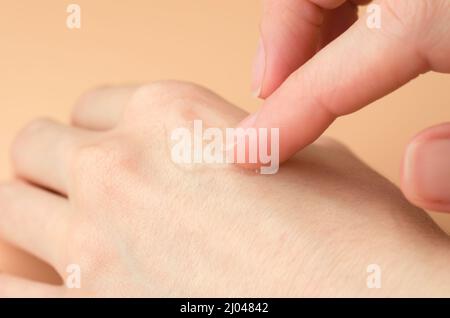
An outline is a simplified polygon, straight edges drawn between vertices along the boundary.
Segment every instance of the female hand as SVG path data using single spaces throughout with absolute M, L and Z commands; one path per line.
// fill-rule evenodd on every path
M 241 127 L 280 127 L 280 160 L 284 161 L 319 137 L 336 118 L 356 111 L 398 88 L 419 75 L 431 71 L 450 73 L 450 0 L 380 0 L 373 3 L 373 10 L 357 20 L 357 5 L 371 2 L 363 0 L 265 0 L 259 52 L 255 61 L 255 66 L 253 87 L 257 95 L 265 99 L 262 108 L 241 123 Z M 426 209 L 450 212 L 450 123 L 427 129 L 412 140 L 406 152 L 402 173 L 402 188 L 405 195 L 414 203 Z M 373 20 L 379 18 L 379 28 Z
M 19 179 L 0 186 L 0 236 L 51 264 L 65 280 L 67 286 L 52 286 L 0 274 L 0 296 L 140 296 L 221 297 L 244 296 L 418 296 L 450 295 L 448 270 L 450 261 L 450 242 L 425 213 L 407 203 L 396 188 L 357 159 L 345 148 L 333 141 L 322 139 L 291 160 L 275 175 L 262 175 L 240 169 L 232 165 L 218 166 L 205 164 L 179 165 L 171 161 L 170 132 L 176 127 L 192 127 L 192 120 L 203 120 L 205 127 L 233 127 L 246 113 L 207 90 L 190 84 L 174 82 L 160 82 L 137 88 L 107 88 L 88 93 L 75 107 L 71 126 L 48 120 L 38 120 L 23 130 L 16 139 L 12 151 L 13 165 Z M 368 288 L 367 281 L 371 264 L 379 266 L 381 289 Z M 79 286 L 69 278 L 78 269 Z

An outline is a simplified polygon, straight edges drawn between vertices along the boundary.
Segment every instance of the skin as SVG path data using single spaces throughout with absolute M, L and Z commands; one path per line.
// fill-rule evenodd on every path
M 355 112 L 395 90 L 421 74 L 432 71 L 450 74 L 450 0 L 382 0 L 373 2 L 380 7 L 381 29 L 369 28 L 366 22 L 372 11 L 357 19 L 357 5 L 370 3 L 364 0 L 265 0 L 261 29 L 260 46 L 256 57 L 252 84 L 255 95 L 265 99 L 261 109 L 241 123 L 241 127 L 280 127 L 280 161 L 286 160 L 318 138 L 336 118 Z M 450 166 L 448 162 L 450 155 L 450 123 L 445 123 L 428 129 L 414 137 L 408 146 L 402 168 L 402 189 L 407 198 L 415 204 L 427 209 L 450 212 Z
M 275 175 L 261 175 L 232 165 L 222 166 L 198 164 L 180 166 L 171 161 L 167 134 L 175 127 L 189 127 L 194 119 L 201 119 L 210 127 L 232 127 L 247 114 L 206 89 L 190 84 L 175 82 L 159 82 L 138 87 L 106 88 L 88 93 L 76 105 L 70 127 L 50 120 L 37 120 L 25 128 L 18 136 L 12 148 L 12 157 L 17 179 L 0 186 L 0 235 L 13 244 L 24 249 L 51 264 L 64 279 L 68 264 L 78 264 L 81 269 L 81 289 L 71 289 L 61 286 L 48 285 L 0 274 L 0 296 L 52 297 L 99 296 L 209 296 L 450 296 L 450 244 L 449 239 L 424 213 L 407 202 L 396 187 L 362 163 L 346 148 L 331 139 L 321 139 L 290 160 Z M 378 263 L 382 271 L 382 289 L 370 289 L 366 287 L 367 266 Z

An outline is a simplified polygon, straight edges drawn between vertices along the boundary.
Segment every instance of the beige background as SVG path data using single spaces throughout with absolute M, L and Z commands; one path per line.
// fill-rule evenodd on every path
M 76 0 L 82 9 L 82 30 L 70 30 L 66 28 L 66 6 L 72 2 L 59 0 L 0 0 L 0 37 L 2 44 L 0 50 L 0 150 L 0 176 L 2 180 L 10 177 L 8 149 L 17 130 L 35 117 L 48 116 L 66 121 L 74 101 L 81 92 L 93 87 L 106 84 L 136 83 L 162 79 L 177 79 L 193 81 L 209 87 L 234 103 L 250 111 L 255 110 L 261 102 L 251 97 L 249 89 L 251 64 L 257 40 L 260 9 L 260 0 L 229 0 L 225 1 L 205 0 Z M 414 134 L 430 125 L 450 120 L 450 76 L 439 74 L 428 74 L 423 76 L 357 114 L 341 119 L 326 132 L 348 145 L 370 165 L 393 181 L 398 182 L 398 170 L 405 145 Z M 49 279 L 53 274 L 43 270 L 37 261 L 0 242 L 0 269 L 39 279 Z M 433 213 L 433 218 L 450 231 L 450 216 Z

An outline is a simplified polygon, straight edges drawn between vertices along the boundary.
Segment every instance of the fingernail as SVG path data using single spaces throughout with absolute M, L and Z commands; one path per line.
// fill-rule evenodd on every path
M 408 186 L 412 184 L 414 194 L 422 200 L 443 203 L 450 203 L 450 139 L 435 139 L 420 143 L 411 145 L 408 151 L 405 164 L 405 176 Z
M 252 83 L 252 93 L 255 98 L 260 97 L 261 93 L 262 85 L 263 80 L 265 71 L 265 52 L 263 42 L 261 36 L 259 39 L 257 53 L 254 62 L 253 66 Z
M 238 124 L 238 127 L 243 128 L 248 128 L 253 127 L 255 123 L 258 116 L 258 112 L 256 112 L 254 113 L 249 115 L 243 120 Z

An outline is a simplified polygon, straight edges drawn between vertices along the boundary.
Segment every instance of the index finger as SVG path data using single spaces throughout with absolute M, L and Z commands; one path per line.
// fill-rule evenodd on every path
M 382 29 L 370 28 L 366 23 L 366 19 L 362 18 L 336 40 L 322 50 L 288 78 L 275 93 L 266 100 L 261 109 L 250 122 L 253 127 L 280 128 L 279 142 L 280 161 L 285 161 L 295 153 L 318 138 L 337 117 L 354 112 L 375 100 L 389 93 L 429 69 L 429 64 L 426 58 L 420 54 L 415 38 L 409 34 L 402 23 L 382 2 L 380 6 L 382 17 Z M 241 126 L 248 126 L 248 120 Z

